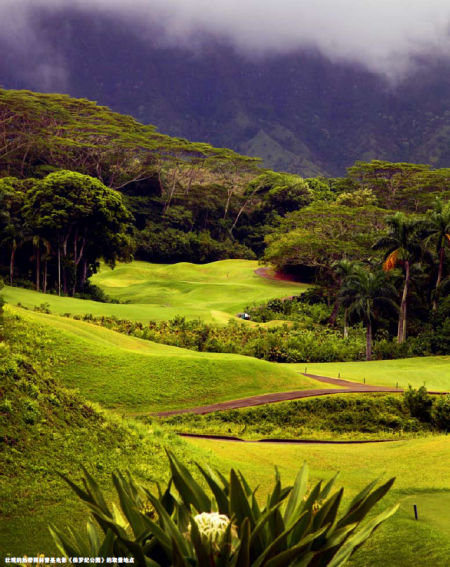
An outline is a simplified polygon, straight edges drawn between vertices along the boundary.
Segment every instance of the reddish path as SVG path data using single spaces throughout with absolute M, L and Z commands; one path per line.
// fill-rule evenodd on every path
M 187 413 L 204 414 L 211 413 L 217 411 L 255 406 L 264 404 L 298 399 L 310 397 L 334 394 L 371 392 L 395 392 L 400 393 L 404 390 L 390 387 L 374 386 L 342 380 L 308 374 L 303 375 L 318 381 L 341 387 L 339 389 L 325 388 L 309 389 L 285 392 L 265 394 L 213 404 L 191 408 L 165 411 L 153 414 L 162 417 Z
M 202 414 L 211 413 L 217 411 L 250 407 L 265 404 L 317 396 L 337 394 L 358 393 L 364 392 L 369 393 L 379 392 L 402 393 L 404 389 L 384 386 L 374 386 L 361 383 L 315 375 L 306 373 L 302 373 L 303 375 L 320 382 L 331 384 L 339 387 L 339 389 L 325 388 L 309 389 L 293 391 L 264 394 L 213 404 L 184 409 L 172 410 L 152 413 L 154 415 L 162 417 L 187 413 Z M 428 393 L 433 395 L 442 394 L 447 394 L 448 392 L 429 391 Z

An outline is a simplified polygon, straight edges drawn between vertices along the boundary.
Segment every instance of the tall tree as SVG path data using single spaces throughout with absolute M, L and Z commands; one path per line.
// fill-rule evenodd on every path
M 28 240 L 30 235 L 23 216 L 22 208 L 24 203 L 26 188 L 30 186 L 34 180 L 20 180 L 14 177 L 8 177 L 0 179 L 0 199 L 1 205 L 0 228 L 0 247 L 5 246 L 9 248 L 9 277 L 10 285 L 13 285 L 16 252 L 21 245 Z
M 274 233 L 269 235 L 266 239 L 268 246 L 265 252 L 265 259 L 273 264 L 279 269 L 295 266 L 306 266 L 325 273 L 330 274 L 333 262 L 346 258 L 353 260 L 364 260 L 374 253 L 372 246 L 376 240 L 379 232 L 385 229 L 385 220 L 386 210 L 375 207 L 349 207 L 332 203 L 316 202 L 300 210 L 288 214 Z
M 405 201 L 405 194 L 409 194 L 411 187 L 417 187 L 416 177 L 421 174 L 430 170 L 430 166 L 424 164 L 402 163 L 396 163 L 380 160 L 373 160 L 370 162 L 357 161 L 352 167 L 348 168 L 349 177 L 360 182 L 362 187 L 371 189 L 378 199 L 380 205 L 387 208 L 404 209 Z
M 385 272 L 381 270 L 376 272 L 372 272 L 359 266 L 355 266 L 350 274 L 345 278 L 340 294 L 342 304 L 348 311 L 349 315 L 355 314 L 363 323 L 366 328 L 366 360 L 371 360 L 372 356 L 373 328 L 373 324 L 377 317 L 377 313 L 383 304 L 388 303 L 396 307 L 395 300 L 397 293 L 395 288 L 388 280 Z
M 62 171 L 51 174 L 34 184 L 27 193 L 27 200 L 24 209 L 25 217 L 34 234 L 35 240 L 37 271 L 40 271 L 40 243 L 47 241 L 47 261 L 50 247 L 57 253 L 58 288 L 60 284 L 60 275 L 62 271 L 64 291 L 74 294 L 79 283 L 83 283 L 87 272 L 87 262 L 93 263 L 102 256 L 111 266 L 119 258 L 125 259 L 130 257 L 131 242 L 128 230 L 131 217 L 123 203 L 121 194 L 105 186 L 97 179 L 71 171 Z M 79 268 L 80 264 L 84 267 L 80 272 Z M 39 275 L 36 279 L 38 288 Z
M 432 307 L 433 311 L 437 310 L 437 306 L 439 295 L 439 290 L 442 282 L 444 270 L 445 250 L 450 247 L 450 202 L 444 203 L 441 199 L 436 199 L 435 205 L 433 210 L 427 213 L 425 233 L 426 236 L 425 241 L 426 245 L 433 244 L 438 258 L 438 268 Z
M 387 235 L 378 240 L 373 248 L 382 248 L 387 250 L 387 256 L 383 265 L 383 270 L 387 272 L 399 265 L 402 267 L 404 274 L 404 282 L 400 306 L 398 323 L 397 340 L 400 344 L 406 340 L 407 326 L 407 308 L 411 279 L 411 267 L 413 263 L 420 259 L 422 249 L 419 241 L 418 232 L 421 222 L 417 217 L 405 215 L 404 213 L 398 212 L 385 220 L 389 230 Z

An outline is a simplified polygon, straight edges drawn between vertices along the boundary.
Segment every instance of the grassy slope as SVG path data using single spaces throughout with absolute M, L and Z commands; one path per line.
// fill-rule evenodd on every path
M 254 273 L 258 266 L 257 261 L 239 260 L 225 260 L 203 265 L 184 263 L 169 265 L 152 264 L 144 262 L 133 262 L 129 264 L 120 264 L 113 270 L 105 266 L 92 278 L 92 282 L 100 287 L 112 298 L 131 303 L 128 304 L 108 304 L 39 293 L 28 289 L 6 287 L 3 293 L 7 302 L 13 304 L 20 303 L 29 309 L 47 302 L 52 312 L 61 314 L 66 312 L 74 314 L 113 315 L 119 318 L 138 321 L 159 320 L 169 320 L 180 314 L 188 319 L 200 318 L 206 321 L 225 323 L 249 304 L 259 304 L 269 299 L 298 294 L 307 287 L 305 285 L 266 279 Z
M 117 333 L 102 327 L 53 315 L 47 315 L 8 307 L 32 324 L 40 326 L 54 340 L 50 351 L 57 355 L 58 363 L 56 369 L 66 386 L 78 388 L 86 398 L 129 413 L 135 413 L 193 406 L 239 398 L 262 393 L 316 387 L 317 383 L 304 377 L 295 369 L 240 355 L 207 353 L 201 353 L 155 343 Z
M 188 317 L 194 317 L 201 313 L 204 319 L 224 317 L 228 314 L 236 314 L 250 304 L 260 304 L 271 298 L 297 294 L 307 287 L 303 284 L 269 280 L 254 273 L 258 266 L 257 261 L 241 260 L 224 260 L 201 265 L 182 263 L 170 265 L 162 265 L 143 262 L 133 262 L 129 264 L 120 264 L 113 270 L 105 267 L 92 278 L 92 282 L 102 288 L 107 294 L 116 299 L 139 303 L 157 305 L 162 311 L 163 318 L 167 319 L 167 312 L 180 313 Z
M 411 358 L 405 359 L 363 362 L 314 363 L 291 365 L 303 372 L 306 366 L 308 373 L 337 378 L 339 374 L 342 379 L 361 382 L 365 379 L 367 384 L 378 385 L 394 386 L 398 383 L 399 387 L 406 388 L 410 385 L 417 388 L 425 384 L 428 390 L 450 391 L 450 356 L 437 356 L 435 357 Z
M 439 565 L 443 567 L 450 565 L 450 439 L 447 435 L 378 445 L 351 445 L 343 446 L 311 445 L 303 446 L 255 444 L 201 440 L 189 440 L 192 446 L 211 450 L 224 466 L 234 466 L 248 474 L 255 484 L 260 484 L 260 490 L 263 494 L 270 485 L 275 462 L 285 482 L 291 482 L 301 463 L 306 460 L 312 469 L 312 479 L 330 478 L 335 471 L 342 471 L 338 483 L 346 488 L 347 499 L 371 480 L 381 475 L 385 478 L 396 476 L 397 480 L 381 507 L 400 502 L 402 507 L 359 552 L 351 564 L 360 567 L 377 567 L 384 565 L 399 567 Z M 418 506 L 420 522 L 414 520 L 412 506 L 415 502 Z
M 167 461 L 164 454 L 164 447 L 170 447 L 185 461 L 195 458 L 210 460 L 203 450 L 194 451 L 181 440 L 158 429 L 145 427 L 137 423 L 124 421 L 109 413 L 101 413 L 77 393 L 66 389 L 59 380 L 54 378 L 51 367 L 60 355 L 53 347 L 54 339 L 37 326 L 7 314 L 5 322 L 4 342 L 0 342 L 0 463 L 0 561 L 7 552 L 15 556 L 58 553 L 46 526 L 51 522 L 62 528 L 68 525 L 84 527 L 87 518 L 86 509 L 57 474 L 60 470 L 74 479 L 80 479 L 82 463 L 105 488 L 110 488 L 110 473 L 118 467 L 124 470 L 130 469 L 143 481 L 161 480 L 167 477 Z

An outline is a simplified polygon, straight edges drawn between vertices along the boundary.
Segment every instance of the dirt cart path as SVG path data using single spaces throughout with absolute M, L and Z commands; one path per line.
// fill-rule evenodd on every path
M 162 417 L 187 413 L 204 414 L 211 413 L 217 411 L 250 407 L 265 404 L 311 397 L 336 394 L 370 392 L 395 392 L 400 393 L 404 390 L 390 387 L 374 386 L 338 379 L 331 378 L 309 374 L 304 375 L 320 382 L 336 385 L 340 387 L 339 389 L 331 388 L 322 388 L 283 392 L 265 394 L 202 406 L 184 409 L 172 410 L 153 413 L 156 415 Z

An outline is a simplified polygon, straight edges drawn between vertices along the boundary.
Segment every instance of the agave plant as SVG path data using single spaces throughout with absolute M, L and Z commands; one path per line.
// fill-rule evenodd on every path
M 172 478 L 163 492 L 157 484 L 157 495 L 138 484 L 130 474 L 113 473 L 113 480 L 120 504 L 120 511 L 114 504 L 110 505 L 94 479 L 85 469 L 82 488 L 63 476 L 76 493 L 89 507 L 92 517 L 87 523 L 87 535 L 83 537 L 69 529 L 66 533 L 51 526 L 51 532 L 59 549 L 65 556 L 130 557 L 138 567 L 274 567 L 341 566 L 382 522 L 394 514 L 397 505 L 367 520 L 367 515 L 392 486 L 394 478 L 376 488 L 377 481 L 370 483 L 351 502 L 344 513 L 339 513 L 344 489 L 332 492 L 337 475 L 327 483 L 319 482 L 309 489 L 308 482 L 308 466 L 304 464 L 297 476 L 293 486 L 283 488 L 277 470 L 273 488 L 264 506 L 259 504 L 255 493 L 242 474 L 232 469 L 228 479 L 218 471 L 212 472 L 196 464 L 210 490 L 206 491 L 193 477 L 187 468 L 168 452 Z M 101 533 L 96 529 L 93 519 L 98 523 Z

